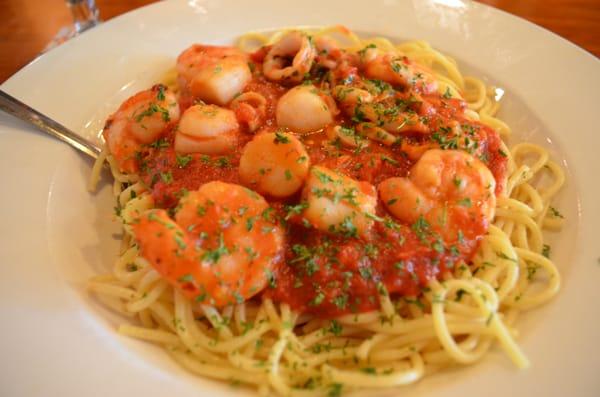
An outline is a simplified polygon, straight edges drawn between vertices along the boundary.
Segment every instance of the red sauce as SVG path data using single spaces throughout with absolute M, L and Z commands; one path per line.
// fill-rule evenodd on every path
M 187 191 L 196 190 L 205 183 L 216 180 L 232 183 L 239 183 L 239 178 L 237 168 L 239 164 L 240 152 L 225 156 L 192 155 L 186 156 L 178 156 L 171 145 L 167 148 L 151 151 L 141 164 L 140 171 L 142 180 L 147 186 L 151 186 L 153 199 L 158 207 L 169 208 L 176 206 L 180 197 Z
M 264 293 L 278 301 L 288 302 L 294 309 L 326 317 L 378 308 L 378 295 L 384 286 L 391 295 L 418 296 L 430 280 L 471 259 L 488 225 L 478 220 L 451 219 L 465 234 L 459 241 L 441 241 L 438 236 L 410 225 L 396 222 L 380 203 L 376 214 L 386 221 L 376 222 L 373 237 L 368 240 L 331 235 L 313 229 L 308 230 L 297 216 L 288 217 L 286 207 L 301 202 L 298 194 L 282 202 L 266 198 L 280 215 L 287 227 L 287 235 L 285 261 L 280 264 L 276 277 L 276 286 L 267 289 Z M 384 179 L 395 176 L 406 176 L 415 160 L 407 150 L 432 147 L 467 150 L 484 161 L 492 172 L 497 182 L 497 192 L 501 191 L 505 180 L 507 159 L 500 149 L 500 138 L 494 130 L 480 123 L 468 120 L 464 114 L 465 104 L 462 100 L 444 98 L 437 94 L 423 95 L 413 90 L 399 94 L 407 98 L 417 98 L 410 106 L 421 116 L 426 116 L 431 133 L 425 134 L 406 133 L 402 144 L 389 147 L 372 142 L 369 147 L 358 152 L 347 148 L 322 145 L 327 138 L 322 131 L 301 138 L 310 156 L 312 165 L 320 165 L 337 170 L 353 178 L 376 185 Z M 177 156 L 172 147 L 172 132 L 163 139 L 163 143 L 154 145 L 139 156 L 142 181 L 150 187 L 158 207 L 173 208 L 185 190 L 194 190 L 212 179 L 239 184 L 238 167 L 241 149 L 254 135 L 242 130 L 238 149 L 228 156 L 209 156 L 203 155 Z M 268 81 L 255 71 L 255 77 L 246 90 L 262 93 L 268 101 L 267 115 L 263 128 L 276 129 L 275 108 L 278 99 L 288 88 Z M 469 138 L 469 142 L 455 142 L 444 128 L 454 125 L 461 125 Z M 256 70 L 260 69 L 265 50 L 251 55 Z M 336 123 L 346 124 L 350 121 L 338 115 Z M 344 70 L 357 71 L 346 65 Z

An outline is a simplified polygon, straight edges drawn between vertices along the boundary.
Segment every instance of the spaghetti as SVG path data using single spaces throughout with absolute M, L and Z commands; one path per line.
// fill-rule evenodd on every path
M 385 38 L 362 39 L 341 26 L 308 32 L 282 30 L 273 34 L 249 33 L 240 38 L 238 47 L 253 54 L 251 64 L 273 76 L 288 75 L 299 86 L 311 84 L 334 91 L 327 70 L 340 71 L 334 53 L 369 58 L 371 50 L 401 58 L 399 76 L 407 64 L 432 75 L 435 93 L 423 82 L 415 82 L 413 94 L 433 104 L 439 114 L 442 108 L 453 109 L 447 118 L 485 132 L 485 140 L 476 148 L 463 138 L 452 142 L 452 132 L 441 136 L 430 129 L 415 137 L 414 122 L 400 140 L 384 129 L 376 136 L 365 127 L 359 135 L 356 106 L 352 120 L 347 116 L 336 123 L 354 126 L 351 139 L 339 134 L 342 129 L 310 135 L 302 141 L 313 163 L 329 165 L 334 157 L 338 168 L 359 179 L 366 157 L 361 157 L 360 150 L 381 159 L 373 182 L 406 173 L 431 148 L 471 151 L 488 163 L 496 182 L 493 222 L 478 236 L 466 234 L 473 241 L 452 249 L 447 239 L 432 240 L 431 225 L 419 217 L 417 223 L 407 226 L 394 220 L 393 198 L 363 220 L 368 227 L 378 228 L 379 243 L 363 239 L 358 218 L 352 218 L 356 225 L 323 233 L 312 231 L 323 219 L 311 220 L 304 202 L 272 200 L 276 215 L 303 230 L 292 236 L 279 270 L 267 278 L 271 284 L 263 293 L 250 292 L 230 304 L 211 304 L 216 300 L 190 299 L 197 291 L 174 286 L 139 240 L 140 216 L 157 207 L 175 208 L 178 197 L 168 188 L 177 183 L 181 170 L 167 175 L 158 164 L 167 164 L 170 141 L 153 141 L 146 167 L 163 171 L 157 178 L 142 170 L 129 171 L 109 144 L 93 167 L 90 188 L 98 183 L 103 162 L 107 161 L 114 178 L 114 191 L 124 229 L 121 252 L 111 273 L 90 279 L 89 288 L 104 305 L 133 320 L 120 326 L 119 333 L 159 344 L 181 365 L 197 375 L 252 386 L 262 395 L 330 395 L 362 388 L 387 388 L 411 383 L 448 366 L 473 363 L 481 359 L 496 341 L 518 368 L 526 368 L 530 363 L 514 340 L 518 334 L 515 324 L 519 314 L 547 302 L 560 290 L 560 276 L 543 240 L 542 229 L 560 229 L 563 218 L 550 204 L 564 182 L 564 173 L 544 148 L 528 143 L 517 144 L 509 151 L 500 139 L 494 147 L 494 135 L 508 140 L 512 129 L 494 116 L 499 108 L 494 89 L 475 77 L 462 76 L 455 61 L 420 40 L 395 45 Z M 201 155 L 175 157 L 181 169 L 197 163 L 219 169 L 203 176 L 185 176 L 197 186 L 214 179 L 237 183 L 239 158 Z M 314 278 L 323 272 L 323 258 L 332 248 L 339 268 L 340 251 L 353 252 L 364 247 L 372 267 L 365 267 L 363 256 L 355 273 L 339 271 L 333 278 Z M 295 58 L 286 64 L 284 43 L 294 34 L 308 41 L 293 48 L 294 53 L 321 46 L 316 63 L 324 66 L 322 70 L 310 66 L 300 77 L 292 73 L 305 67 Z M 268 120 L 270 98 L 264 87 L 278 99 L 287 88 L 268 82 L 260 86 L 251 82 L 246 91 L 260 92 L 267 100 L 244 94 L 255 111 L 265 105 Z M 193 103 L 182 88 L 180 67 L 163 81 L 176 96 L 183 109 Z M 336 288 L 346 274 L 353 291 L 332 298 L 326 290 Z M 418 248 L 407 261 L 387 261 L 384 257 L 406 252 L 402 245 Z M 404 275 L 402 287 L 395 288 L 386 269 L 393 267 Z M 269 124 L 264 119 L 244 125 L 250 139 L 255 128 Z M 336 77 L 352 87 L 354 70 Z M 282 186 L 258 185 L 272 195 L 281 192 Z M 298 283 L 324 283 L 307 293 Z M 374 78 L 378 95 L 391 88 Z M 386 238 L 390 224 L 397 238 L 391 244 Z M 279 47 L 283 53 L 269 59 L 269 51 Z M 342 154 L 356 159 L 341 167 Z M 336 99 L 343 115 L 344 100 L 337 94 Z M 421 265 L 418 252 L 423 252 L 428 262 Z M 361 277 L 367 280 L 363 291 L 358 287 Z M 324 171 L 318 178 L 336 180 Z M 273 70 L 264 69 L 269 60 L 275 65 Z M 317 264 L 317 270 L 307 270 L 308 263 Z M 275 135 L 275 139 L 286 140 L 288 135 Z M 303 265 L 300 273 L 291 263 Z M 248 140 L 236 143 L 242 148 Z M 112 126 L 120 120 L 113 117 Z

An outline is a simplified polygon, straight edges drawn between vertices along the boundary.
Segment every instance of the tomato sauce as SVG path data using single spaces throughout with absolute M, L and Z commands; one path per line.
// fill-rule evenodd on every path
M 470 260 L 488 226 L 483 220 L 450 219 L 461 231 L 461 236 L 452 239 L 442 238 L 425 222 L 410 225 L 395 221 L 380 202 L 377 208 L 377 220 L 370 238 L 347 237 L 329 234 L 307 227 L 295 209 L 301 202 L 299 193 L 282 201 L 266 198 L 275 209 L 287 231 L 285 260 L 281 262 L 275 276 L 276 282 L 263 293 L 275 300 L 289 303 L 296 310 L 327 317 L 370 310 L 379 307 L 378 294 L 388 293 L 397 296 L 417 297 L 431 280 Z M 338 171 L 352 178 L 376 185 L 389 177 L 407 176 L 416 159 L 410 150 L 435 147 L 465 150 L 478 157 L 489 167 L 497 182 L 497 192 L 502 191 L 505 181 L 507 159 L 501 148 L 501 140 L 494 130 L 465 116 L 466 103 L 461 100 L 409 90 L 400 93 L 413 101 L 411 105 L 426 122 L 431 132 L 424 134 L 404 134 L 400 145 L 387 146 L 371 141 L 369 146 L 360 150 L 345 147 L 329 140 L 325 133 L 321 131 L 300 137 L 310 157 L 311 165 L 321 165 Z M 142 181 L 150 187 L 157 206 L 172 209 L 185 192 L 197 189 L 204 183 L 214 180 L 239 183 L 238 168 L 241 150 L 254 135 L 242 128 L 237 149 L 228 155 L 212 156 L 195 154 L 184 156 L 174 153 L 171 132 L 161 142 L 145 149 L 138 157 Z M 277 101 L 289 88 L 266 81 L 260 73 L 255 72 L 253 80 L 245 90 L 261 93 L 267 100 L 267 113 L 262 129 L 276 130 L 275 109 Z M 259 71 L 265 50 L 252 54 L 253 68 Z M 467 138 L 459 141 L 449 131 L 459 125 Z M 335 124 L 350 125 L 352 121 L 338 114 Z

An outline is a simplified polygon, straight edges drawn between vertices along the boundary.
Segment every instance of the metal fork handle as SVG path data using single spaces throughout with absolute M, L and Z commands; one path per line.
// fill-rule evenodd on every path
M 75 133 L 54 120 L 37 111 L 0 89 L 0 109 L 14 116 L 15 117 L 31 124 L 54 137 L 63 141 L 95 159 L 99 156 L 101 149 L 91 142 Z

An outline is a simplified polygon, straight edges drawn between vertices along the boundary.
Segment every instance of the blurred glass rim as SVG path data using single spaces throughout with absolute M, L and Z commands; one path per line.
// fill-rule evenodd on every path
M 73 20 L 73 25 L 62 27 L 52 39 L 44 48 L 41 53 L 44 53 L 52 49 L 102 22 L 99 16 L 99 11 L 95 3 L 95 0 L 65 0 L 66 4 L 70 10 Z

